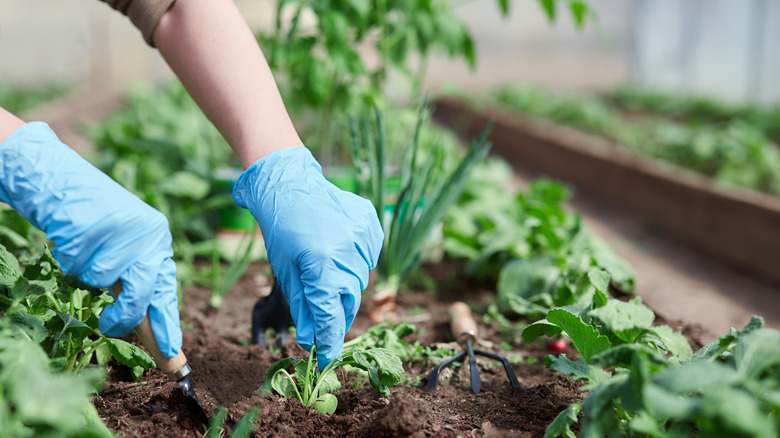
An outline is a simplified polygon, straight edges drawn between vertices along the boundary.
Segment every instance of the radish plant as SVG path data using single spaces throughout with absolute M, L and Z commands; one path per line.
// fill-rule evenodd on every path
M 262 392 L 263 397 L 274 391 L 285 397 L 293 397 L 307 407 L 313 407 L 322 413 L 333 414 L 338 406 L 338 399 L 332 394 L 342 387 L 334 370 L 341 366 L 350 366 L 366 372 L 371 386 L 377 391 L 385 396 L 389 396 L 389 388 L 399 383 L 403 376 L 403 367 L 399 358 L 392 351 L 381 348 L 362 350 L 355 349 L 335 359 L 321 371 L 317 371 L 316 347 L 312 347 L 308 358 L 290 357 L 279 360 L 271 366 L 265 376 Z M 290 367 L 294 368 L 293 375 L 287 371 Z
M 743 331 L 732 330 L 729 334 L 693 353 L 686 339 L 669 327 L 653 325 L 654 314 L 637 299 L 626 302 L 608 298 L 604 291 L 609 279 L 591 275 L 590 280 L 596 291 L 589 306 L 552 309 L 546 318 L 529 325 L 523 332 L 523 339 L 528 343 L 542 336 L 567 335 L 581 357 L 575 362 L 563 355 L 545 357 L 547 367 L 588 383 L 583 388 L 589 392 L 584 401 L 571 404 L 549 425 L 545 437 L 574 437 L 571 427 L 580 420 L 579 437 L 628 436 L 687 437 L 697 433 L 702 436 L 776 436 L 780 428 L 780 332 L 763 329 L 763 320 L 755 316 Z

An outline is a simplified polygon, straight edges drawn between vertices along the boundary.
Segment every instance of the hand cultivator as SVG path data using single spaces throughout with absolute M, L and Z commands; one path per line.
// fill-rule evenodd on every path
M 205 425 L 209 425 L 209 418 L 195 392 L 190 377 L 191 369 L 182 350 L 179 350 L 178 354 L 172 358 L 168 358 L 163 355 L 158 346 L 151 324 L 148 313 L 135 329 L 137 336 L 139 337 L 159 368 L 171 379 L 176 381 L 180 387 L 193 403 L 193 409 L 199 420 Z M 121 281 L 118 281 L 110 288 L 116 298 L 122 291 L 122 286 Z
M 456 302 L 450 307 L 449 312 L 451 319 L 451 330 L 454 336 L 458 336 L 458 341 L 465 346 L 466 350 L 436 366 L 429 374 L 427 388 L 429 392 L 433 391 L 437 385 L 439 375 L 443 369 L 458 360 L 464 360 L 468 354 L 472 391 L 477 395 L 481 390 L 481 384 L 476 357 L 478 355 L 501 361 L 507 374 L 513 390 L 522 390 L 510 362 L 505 357 L 472 348 L 477 340 L 477 326 L 468 306 L 462 302 Z
M 261 345 L 267 348 L 266 330 L 270 328 L 275 329 L 277 336 L 276 344 L 280 347 L 288 342 L 288 332 L 293 323 L 288 302 L 278 282 L 274 280 L 274 284 L 271 293 L 267 296 L 260 298 L 253 308 L 252 317 L 252 343 Z

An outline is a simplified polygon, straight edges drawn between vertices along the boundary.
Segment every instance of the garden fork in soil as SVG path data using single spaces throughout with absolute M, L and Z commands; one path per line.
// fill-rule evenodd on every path
M 199 421 L 208 426 L 209 422 L 209 418 L 195 392 L 190 377 L 191 369 L 182 350 L 179 350 L 178 354 L 172 358 L 168 358 L 163 355 L 158 346 L 150 321 L 147 313 L 135 329 L 137 335 L 153 358 L 157 366 L 172 380 L 176 381 L 180 387 L 193 403 L 193 409 Z M 116 299 L 123 290 L 120 279 L 110 287 Z
M 502 362 L 513 390 L 522 390 L 510 362 L 505 357 L 472 348 L 477 340 L 477 326 L 469 307 L 464 302 L 456 302 L 448 308 L 451 319 L 451 332 L 458 337 L 458 341 L 465 346 L 466 350 L 436 366 L 429 374 L 427 388 L 429 392 L 433 391 L 437 386 L 439 375 L 443 369 L 456 361 L 464 359 L 468 353 L 470 371 L 471 385 L 472 391 L 477 395 L 481 390 L 481 383 L 475 355 L 485 356 Z

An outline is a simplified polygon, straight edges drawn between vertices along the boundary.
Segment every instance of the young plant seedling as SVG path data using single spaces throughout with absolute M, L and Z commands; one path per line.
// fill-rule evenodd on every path
M 261 392 L 266 397 L 272 390 L 286 397 L 294 397 L 306 407 L 313 407 L 323 414 L 333 414 L 339 402 L 333 393 L 342 387 L 335 372 L 336 367 L 347 365 L 366 371 L 371 385 L 374 389 L 384 395 L 389 397 L 389 388 L 399 383 L 404 375 L 401 361 L 397 355 L 390 350 L 379 348 L 364 350 L 355 349 L 335 359 L 321 371 L 317 371 L 316 347 L 312 347 L 309 356 L 305 359 L 295 356 L 282 359 L 273 364 L 267 372 Z M 290 374 L 287 369 L 294 366 L 294 374 Z

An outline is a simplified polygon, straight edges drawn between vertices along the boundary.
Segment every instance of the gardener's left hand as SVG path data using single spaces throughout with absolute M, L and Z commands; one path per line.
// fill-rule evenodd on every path
M 316 343 L 318 364 L 321 369 L 342 353 L 344 337 L 358 310 L 362 291 L 367 287 L 369 272 L 376 266 L 384 236 L 375 210 L 369 201 L 354 194 L 340 190 L 324 178 L 320 166 L 308 150 L 302 147 L 292 147 L 276 150 L 251 165 L 239 178 L 234 189 L 234 199 L 239 206 L 249 209 L 258 221 L 265 240 L 269 260 L 276 276 L 289 302 L 292 316 L 296 326 L 296 341 L 307 351 Z

